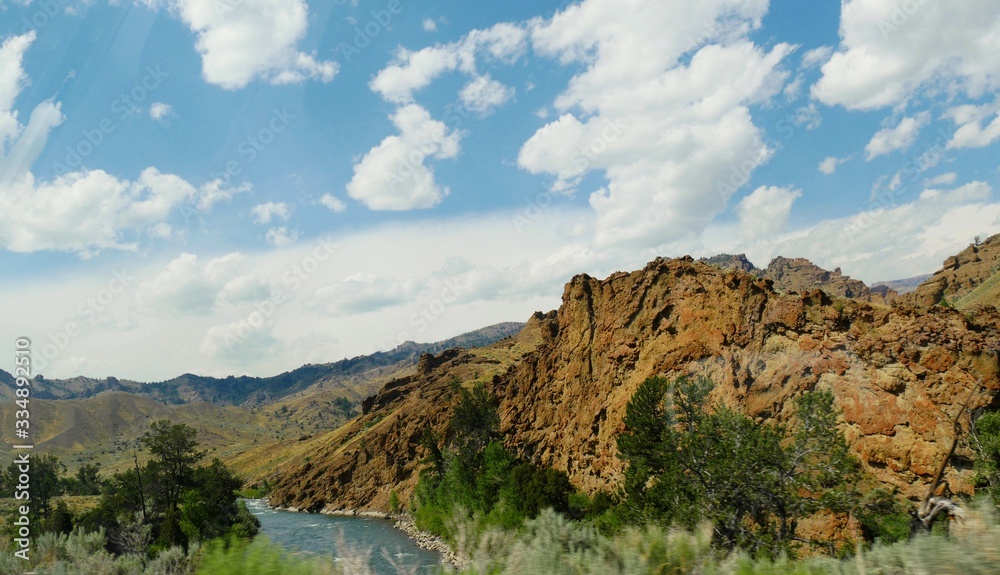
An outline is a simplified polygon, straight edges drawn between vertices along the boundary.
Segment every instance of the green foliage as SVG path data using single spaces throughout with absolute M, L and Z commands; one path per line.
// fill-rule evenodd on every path
M 318 558 L 297 556 L 264 538 L 258 538 L 250 542 L 235 540 L 217 540 L 210 543 L 203 549 L 196 573 L 207 575 L 337 575 L 345 572 L 328 557 Z
M 853 512 L 853 516 L 857 519 L 862 529 L 863 535 L 866 541 L 889 543 L 906 540 L 910 536 L 912 519 L 909 514 L 907 505 L 903 503 L 891 492 L 884 488 L 877 488 L 869 492 Z
M 197 451 L 196 430 L 184 424 L 171 424 L 167 419 L 151 423 L 151 429 L 140 439 L 152 456 L 147 468 L 145 483 L 153 497 L 154 508 L 162 513 L 177 508 L 182 491 L 193 484 L 194 465 L 204 456 L 204 452 Z
M 62 478 L 60 481 L 63 493 L 68 495 L 87 496 L 99 495 L 103 486 L 100 476 L 100 467 L 97 463 L 83 465 L 79 468 L 75 476 Z
M 428 453 L 413 500 L 412 511 L 418 527 L 454 541 L 456 535 L 450 527 L 455 514 L 477 517 L 480 523 L 478 530 L 495 525 L 509 530 L 519 528 L 524 520 L 536 516 L 543 508 L 553 508 L 565 513 L 570 510 L 569 497 L 573 490 L 565 473 L 539 467 L 531 463 L 519 461 L 501 442 L 496 399 L 479 382 L 471 391 L 463 390 L 450 422 L 450 441 L 447 448 L 442 449 L 437 436 L 429 431 L 425 432 L 422 443 Z
M 991 412 L 983 415 L 976 420 L 971 438 L 971 442 L 978 455 L 975 465 L 977 487 L 981 488 L 992 497 L 995 502 L 1000 504 L 1000 412 Z
M 798 400 L 795 424 L 791 431 L 780 426 L 762 426 L 726 407 L 707 404 L 712 382 L 704 378 L 679 377 L 672 383 L 655 376 L 642 383 L 626 408 L 625 430 L 618 438 L 618 454 L 626 463 L 623 515 L 633 523 L 654 522 L 694 529 L 704 520 L 713 523 L 715 545 L 727 549 L 742 548 L 755 554 L 774 555 L 791 552 L 798 519 L 825 508 L 846 511 L 850 508 L 851 486 L 858 465 L 850 458 L 846 443 L 837 430 L 832 393 L 815 392 Z
M 390 513 L 395 514 L 399 514 L 402 510 L 402 506 L 397 492 L 393 489 L 390 493 L 389 502 L 389 507 Z

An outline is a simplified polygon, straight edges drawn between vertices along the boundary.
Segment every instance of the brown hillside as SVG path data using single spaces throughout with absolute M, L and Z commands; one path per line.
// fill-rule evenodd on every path
M 658 259 L 637 272 L 615 274 L 604 280 L 578 275 L 566 287 L 559 313 L 535 317 L 521 336 L 537 338 L 539 345 L 493 382 L 508 443 L 532 461 L 567 471 L 575 485 L 591 491 L 617 485 L 623 468 L 615 455 L 615 435 L 621 431 L 625 405 L 640 382 L 650 375 L 705 374 L 717 381 L 717 398 L 760 420 L 784 420 L 791 414 L 792 399 L 811 389 L 831 389 L 844 416 L 843 429 L 864 467 L 885 484 L 897 486 L 910 497 L 919 497 L 951 442 L 950 420 L 969 388 L 982 381 L 972 400 L 973 408 L 993 402 L 999 387 L 997 312 L 984 312 L 974 321 L 953 310 L 876 306 L 850 299 L 835 300 L 817 289 L 801 295 L 778 293 L 770 281 L 741 271 L 723 270 L 684 258 L 673 260 Z M 366 404 L 367 413 L 344 428 L 312 443 L 302 459 L 287 463 L 278 474 L 272 504 L 313 510 L 353 508 L 385 509 L 389 489 L 396 488 L 405 501 L 415 483 L 420 433 L 427 424 L 445 435 L 456 384 L 469 384 L 488 358 L 481 353 L 453 352 L 423 363 L 418 375 L 390 384 Z M 946 476 L 955 491 L 971 491 L 966 455 L 961 452 Z M 520 354 L 505 350 L 508 360 Z
M 916 305 L 927 307 L 945 302 L 960 309 L 969 309 L 985 306 L 997 306 L 1000 302 L 1000 234 L 991 237 L 977 245 L 971 245 L 960 253 L 945 260 L 941 269 L 909 295 L 909 301 Z

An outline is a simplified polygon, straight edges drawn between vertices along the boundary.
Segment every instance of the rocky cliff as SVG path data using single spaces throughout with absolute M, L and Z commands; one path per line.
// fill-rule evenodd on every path
M 943 303 L 961 309 L 972 309 L 984 306 L 993 306 L 1000 302 L 1000 235 L 995 235 L 980 243 L 975 243 L 956 255 L 945 260 L 941 269 L 922 284 L 912 294 L 908 294 L 909 300 L 912 304 L 925 307 Z
M 971 408 L 997 404 L 1000 338 L 1000 312 L 990 307 L 968 317 L 952 309 L 915 307 L 904 302 L 891 307 L 852 299 L 835 299 L 820 289 L 776 290 L 773 281 L 742 270 L 728 270 L 684 258 L 655 260 L 641 270 L 600 279 L 579 275 L 566 286 L 559 312 L 535 316 L 518 337 L 475 352 L 456 351 L 423 360 L 417 375 L 391 383 L 365 404 L 365 414 L 341 430 L 313 440 L 303 458 L 280 469 L 271 503 L 309 510 L 356 508 L 385 509 L 391 488 L 405 501 L 416 482 L 420 435 L 428 425 L 445 436 L 457 386 L 488 380 L 500 400 L 502 426 L 510 446 L 532 461 L 567 471 L 574 484 L 590 492 L 619 483 L 623 467 L 615 455 L 615 437 L 621 430 L 625 406 L 640 382 L 650 375 L 705 374 L 717 382 L 716 398 L 763 422 L 788 419 L 795 398 L 812 389 L 831 389 L 843 414 L 842 429 L 867 472 L 913 498 L 920 497 L 953 438 L 950 420 L 972 387 Z M 970 492 L 969 454 L 960 450 L 945 475 L 954 491 Z

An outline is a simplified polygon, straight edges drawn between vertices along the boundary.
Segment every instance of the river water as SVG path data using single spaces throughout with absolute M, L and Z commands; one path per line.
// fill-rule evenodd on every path
M 261 532 L 271 540 L 291 550 L 312 554 L 339 557 L 343 550 L 338 549 L 338 541 L 342 541 L 349 552 L 360 550 L 370 555 L 369 563 L 373 572 L 379 575 L 396 575 L 400 573 L 391 562 L 403 568 L 402 573 L 432 574 L 440 571 L 441 555 L 419 547 L 389 520 L 363 517 L 346 517 L 279 511 L 268 508 L 265 500 L 246 500 L 247 507 L 261 521 Z

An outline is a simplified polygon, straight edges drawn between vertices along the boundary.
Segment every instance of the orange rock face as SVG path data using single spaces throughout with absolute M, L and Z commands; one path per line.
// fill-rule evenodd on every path
M 998 397 L 1000 326 L 996 309 L 982 310 L 971 319 L 949 308 L 917 309 L 898 302 L 891 307 L 832 297 L 816 289 L 800 294 L 779 294 L 770 281 L 740 270 L 724 270 L 683 258 L 653 261 L 640 271 L 615 274 L 604 280 L 578 275 L 566 286 L 559 312 L 534 316 L 517 340 L 495 344 L 527 350 L 492 380 L 508 444 L 529 460 L 566 471 L 575 485 L 589 492 L 618 486 L 624 470 L 615 453 L 615 438 L 621 430 L 625 407 L 640 382 L 652 375 L 704 374 L 716 382 L 715 398 L 762 422 L 787 420 L 793 413 L 794 399 L 813 389 L 831 390 L 843 415 L 841 427 L 864 468 L 880 481 L 918 499 L 953 441 L 950 421 L 973 386 L 971 409 L 987 405 Z M 444 437 L 459 382 L 468 382 L 488 367 L 488 350 L 456 353 L 423 362 L 417 376 L 391 384 L 367 402 L 365 415 L 319 441 L 311 460 L 283 467 L 277 475 L 271 503 L 305 509 L 386 509 L 390 489 L 396 489 L 404 502 L 415 486 L 422 450 L 418 442 L 424 428 L 431 427 Z M 970 492 L 970 471 L 950 466 L 945 476 L 955 492 Z

